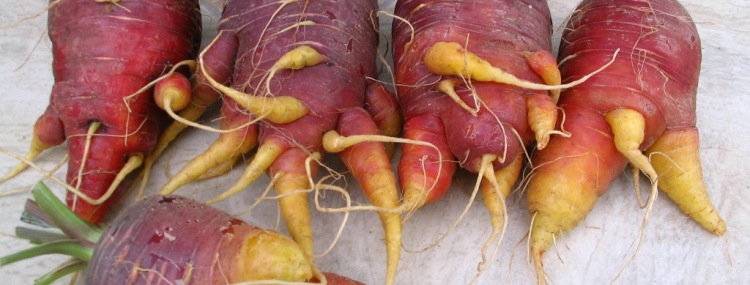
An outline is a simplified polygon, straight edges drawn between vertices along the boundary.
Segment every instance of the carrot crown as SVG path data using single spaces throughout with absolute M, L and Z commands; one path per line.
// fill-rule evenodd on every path
M 0 258 L 0 267 L 19 261 L 47 254 L 63 254 L 71 256 L 71 259 L 61 264 L 56 268 L 35 280 L 35 284 L 50 284 L 64 276 L 85 269 L 94 252 L 94 248 L 103 233 L 101 228 L 86 221 L 79 217 L 65 206 L 43 183 L 39 182 L 32 190 L 33 200 L 28 200 L 21 218 L 25 222 L 36 227 L 16 227 L 16 237 L 29 240 L 35 246 Z

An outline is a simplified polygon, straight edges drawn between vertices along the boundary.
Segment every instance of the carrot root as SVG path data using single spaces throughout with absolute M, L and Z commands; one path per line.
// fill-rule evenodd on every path
M 276 165 L 269 171 L 272 176 L 278 174 L 281 176 L 276 181 L 274 186 L 279 197 L 278 201 L 282 216 L 287 226 L 289 233 L 292 237 L 302 248 L 304 253 L 312 260 L 314 253 L 313 233 L 311 225 L 311 217 L 308 203 L 307 194 L 312 187 L 310 184 L 308 174 L 304 171 L 307 155 L 300 149 L 293 148 L 288 150 L 278 157 Z
M 528 123 L 530 128 L 534 132 L 537 144 L 537 149 L 541 150 L 545 148 L 549 142 L 551 135 L 558 134 L 564 137 L 569 137 L 570 133 L 563 132 L 555 130 L 558 115 L 557 108 L 552 97 L 542 94 L 534 94 L 527 97 L 526 102 Z
M 180 111 L 188 107 L 190 103 L 192 95 L 190 82 L 186 76 L 177 72 L 172 74 L 168 77 L 160 81 L 155 85 L 154 92 L 154 99 L 156 103 L 160 108 L 171 112 Z
M 614 137 L 614 143 L 617 150 L 625 156 L 630 161 L 631 165 L 639 169 L 645 173 L 653 183 L 656 183 L 657 173 L 651 165 L 647 157 L 639 149 L 644 140 L 645 124 L 645 118 L 639 112 L 629 109 L 616 109 L 605 114 L 605 118 L 612 130 Z
M 162 195 L 167 195 L 173 193 L 182 186 L 196 180 L 203 175 L 207 173 L 212 169 L 228 161 L 235 161 L 238 157 L 251 149 L 257 145 L 257 138 L 253 135 L 249 136 L 243 131 L 237 131 L 220 135 L 219 139 L 212 144 L 209 149 L 192 160 L 177 174 L 164 185 L 159 193 Z
M 543 254 L 554 244 L 555 235 L 567 232 L 577 225 L 593 208 L 598 197 L 606 190 L 606 186 L 622 172 L 627 161 L 618 151 L 612 142 L 612 136 L 607 123 L 600 113 L 576 108 L 570 107 L 565 110 L 569 115 L 569 122 L 571 137 L 555 137 L 545 149 L 535 153 L 533 161 L 535 168 L 526 190 L 528 212 L 534 216 L 530 229 L 529 240 L 530 254 L 537 266 L 541 274 Z M 542 283 L 545 276 L 537 273 L 537 280 Z M 622 165 L 622 167 L 603 167 L 606 165 Z M 599 171 L 585 171 L 590 169 L 596 169 Z
M 380 83 L 375 82 L 368 84 L 365 99 L 365 109 L 376 124 L 380 130 L 382 135 L 392 137 L 396 137 L 402 132 L 402 118 L 398 104 L 398 100 L 394 94 L 388 90 Z M 390 142 L 385 142 L 384 144 L 389 155 L 392 156 L 395 152 L 395 144 Z
M 378 141 L 378 138 L 386 139 L 389 137 L 378 136 L 380 130 L 368 113 L 360 109 L 353 109 L 339 115 L 338 129 L 348 137 L 339 136 L 335 138 L 339 143 L 337 149 L 341 149 L 341 159 L 354 176 L 361 186 L 366 196 L 371 200 L 373 205 L 379 208 L 392 209 L 399 209 L 399 198 L 395 175 L 391 169 L 390 157 L 384 144 Z M 384 233 L 387 258 L 385 284 L 395 284 L 401 248 L 402 228 L 402 222 L 399 212 L 378 211 Z M 331 144 L 326 142 L 334 140 L 335 130 L 327 133 L 323 140 L 324 145 Z
M 494 240 L 498 235 L 504 224 L 505 218 L 504 202 L 518 178 L 523 165 L 523 154 L 519 153 L 513 161 L 507 167 L 494 171 L 493 175 L 494 183 L 491 183 L 489 179 L 485 179 L 481 189 L 484 197 L 486 207 L 489 213 L 493 231 L 488 241 Z
M 492 232 L 483 245 L 481 250 L 482 254 L 482 260 L 479 264 L 478 268 L 478 272 L 474 279 L 475 280 L 486 270 L 489 260 L 493 259 L 502 242 L 507 224 L 507 209 L 505 202 L 513 186 L 519 177 L 523 164 L 523 153 L 518 153 L 513 161 L 505 167 L 496 171 L 492 170 L 491 160 L 487 162 L 489 167 L 485 167 L 486 171 L 480 174 L 485 178 L 482 181 L 481 189 L 490 218 L 492 228 Z M 491 255 L 488 256 L 488 251 L 493 242 L 499 238 Z M 484 155 L 487 156 L 495 156 L 493 155 Z
M 690 128 L 685 130 L 676 130 L 668 131 L 660 136 L 657 140 L 647 151 L 651 159 L 651 163 L 659 174 L 659 187 L 688 215 L 705 229 L 717 235 L 723 235 L 726 230 L 726 225 L 708 196 L 702 173 L 699 151 L 699 136 L 697 128 Z
M 549 51 L 543 50 L 535 52 L 528 53 L 525 57 L 528 64 L 535 73 L 539 75 L 546 84 L 551 85 L 560 85 L 562 81 L 560 71 L 558 67 L 557 61 Z M 561 90 L 557 89 L 555 90 L 550 90 L 551 97 L 554 103 L 557 104 Z
M 248 186 L 258 179 L 276 160 L 279 156 L 287 150 L 286 147 L 274 141 L 267 141 L 260 145 L 255 156 L 238 181 L 229 189 L 206 202 L 209 204 L 216 203 L 232 196 L 244 190 Z
M 26 160 L 31 161 L 40 155 L 43 151 L 54 146 L 48 145 L 43 142 L 36 136 L 33 136 L 30 148 L 25 157 Z M 13 168 L 10 172 L 0 179 L 0 183 L 4 182 L 11 179 L 19 174 L 27 168 L 28 168 L 28 164 L 21 162 Z
M 462 46 L 457 43 L 451 42 L 439 42 L 429 48 L 425 53 L 424 62 L 427 67 L 432 73 L 442 75 L 455 75 L 464 78 L 487 82 L 492 82 L 508 84 L 532 90 L 557 90 L 571 87 L 579 84 L 585 81 L 592 76 L 601 71 L 612 63 L 616 57 L 619 50 L 614 53 L 613 60 L 587 76 L 569 83 L 558 85 L 539 84 L 523 80 L 505 71 L 498 67 L 493 66 L 485 60 L 472 52 L 465 50 Z
M 272 231 L 261 230 L 245 237 L 245 241 L 239 251 L 237 259 L 236 257 L 238 270 L 233 279 L 238 280 L 307 280 L 313 275 L 312 271 L 313 267 L 311 262 L 304 254 L 296 243 L 290 239 Z
M 307 114 L 309 110 L 299 99 L 289 96 L 255 96 L 233 89 L 218 82 L 207 73 L 203 64 L 203 53 L 199 58 L 199 63 L 200 69 L 209 84 L 226 96 L 230 98 L 259 118 L 264 118 L 275 123 L 288 123 L 294 121 Z
M 457 104 L 463 109 L 469 112 L 472 116 L 477 117 L 479 110 L 479 105 L 475 103 L 476 107 L 471 107 L 463 101 L 455 91 L 455 87 L 460 81 L 453 79 L 446 79 L 439 82 L 436 88 L 451 98 Z
M 146 185 L 150 178 L 152 168 L 154 164 L 164 151 L 179 134 L 189 126 L 180 122 L 172 122 L 162 133 L 151 153 L 145 158 L 142 171 L 139 179 L 141 183 L 137 192 L 136 199 L 140 199 L 144 193 Z M 202 105 L 192 104 L 178 113 L 179 117 L 189 121 L 195 121 L 205 112 L 206 107 Z
M 48 108 L 43 115 L 39 117 L 35 123 L 33 133 L 32 140 L 30 144 L 28 152 L 25 156 L 25 160 L 32 161 L 44 151 L 52 147 L 62 144 L 65 140 L 65 136 L 62 123 L 57 116 L 53 115 Z M 28 167 L 27 163 L 21 161 L 18 165 L 13 168 L 10 172 L 0 179 L 0 183 L 4 182 L 16 176 Z

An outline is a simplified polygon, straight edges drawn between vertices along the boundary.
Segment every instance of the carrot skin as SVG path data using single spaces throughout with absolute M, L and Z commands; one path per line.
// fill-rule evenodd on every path
M 277 140 L 285 145 L 299 145 L 311 153 L 321 151 L 321 139 L 323 132 L 334 129 L 338 113 L 346 109 L 363 106 L 366 77 L 375 75 L 374 65 L 377 39 L 367 20 L 377 6 L 374 1 L 349 1 L 341 5 L 330 5 L 318 1 L 310 5 L 300 3 L 229 1 L 223 13 L 224 20 L 219 27 L 222 36 L 233 37 L 237 40 L 237 52 L 232 65 L 230 87 L 253 96 L 266 96 L 265 92 L 280 96 L 291 96 L 298 99 L 311 110 L 309 114 L 292 122 L 280 124 L 263 120 L 258 125 L 258 141 Z M 302 43 L 312 46 L 327 58 L 325 63 L 296 70 L 279 70 L 269 83 L 271 90 L 264 90 L 268 73 L 277 59 Z M 252 117 L 231 98 L 223 96 L 223 104 L 231 106 L 222 109 L 232 109 L 247 116 L 238 124 L 239 115 L 222 118 L 222 128 L 235 127 L 249 121 Z M 283 17 L 280 15 L 306 15 L 314 24 L 305 27 L 304 32 L 289 28 L 299 24 L 299 17 Z M 338 27 L 343 23 L 360 23 L 344 25 L 339 29 L 320 28 L 328 25 Z M 257 28 L 243 28 L 248 25 L 257 25 Z M 260 15 L 265 20 L 260 20 L 252 15 Z M 329 40 L 339 44 L 328 44 Z M 327 39 L 324 44 L 320 39 Z
M 179 111 L 184 109 L 190 105 L 192 93 L 191 91 L 192 87 L 188 78 L 183 73 L 176 72 L 158 82 L 154 87 L 154 99 L 159 108 L 166 110 L 168 106 L 173 111 Z M 171 101 L 169 106 L 164 105 L 168 99 Z
M 364 109 L 369 113 L 371 118 L 377 125 L 383 135 L 390 136 L 397 136 L 400 134 L 402 125 L 402 118 L 400 112 L 400 108 L 398 104 L 398 100 L 395 95 L 383 86 L 383 84 L 376 82 L 368 84 L 366 92 Z
M 133 94 L 164 72 L 170 65 L 194 56 L 197 51 L 200 33 L 200 17 L 197 0 L 167 5 L 161 2 L 130 1 L 126 3 L 101 3 L 79 0 L 65 1 L 56 1 L 50 6 L 48 23 L 54 58 L 53 69 L 55 80 L 48 110 L 42 118 L 58 118 L 68 142 L 69 161 L 67 180 L 69 184 L 76 186 L 80 175 L 81 191 L 95 199 L 102 196 L 124 165 L 129 155 L 138 154 L 147 155 L 153 148 L 165 117 L 148 94 L 138 94 L 128 101 L 123 98 Z M 101 220 L 112 199 L 99 205 L 89 205 L 70 193 L 67 199 L 70 207 L 84 218 L 95 223 Z M 103 123 L 91 140 L 91 150 L 86 155 L 86 164 L 82 166 L 87 130 L 92 122 Z M 49 126 L 51 120 L 41 119 L 40 128 L 57 130 L 56 121 Z M 44 140 L 51 144 L 59 142 L 59 132 L 51 132 Z M 132 21 L 146 18 L 149 21 Z
M 362 142 L 348 148 L 341 152 L 342 160 L 354 175 L 358 181 L 367 181 L 381 186 L 376 188 L 365 187 L 364 191 L 370 199 L 375 200 L 384 199 L 377 206 L 390 207 L 396 207 L 395 203 L 398 199 L 397 193 L 375 193 L 390 188 L 395 190 L 395 177 L 390 170 L 390 159 L 383 144 L 379 142 Z M 363 135 L 377 135 L 381 132 L 377 127 L 368 113 L 361 109 L 352 109 L 341 114 L 339 118 L 338 127 L 339 132 L 342 136 Z M 370 181 L 371 176 L 376 176 L 383 175 L 380 179 Z M 381 181 L 384 179 L 393 181 Z
M 407 120 L 404 126 L 403 138 L 433 144 L 437 149 L 427 146 L 415 144 L 403 144 L 402 149 L 402 154 L 398 165 L 399 183 L 404 194 L 405 203 L 412 203 L 417 206 L 428 204 L 437 200 L 447 193 L 451 183 L 451 179 L 456 169 L 456 164 L 452 162 L 453 158 L 448 145 L 445 134 L 445 128 L 441 120 L 434 116 L 418 116 Z M 426 194 L 421 192 L 427 190 Z
M 650 146 L 647 152 L 652 155 L 652 163 L 657 172 L 661 173 L 659 180 L 661 189 L 679 206 L 682 211 L 705 229 L 719 236 L 723 235 L 728 227 L 709 198 L 706 184 L 704 183 L 699 150 L 699 133 L 696 127 L 681 129 L 674 129 L 666 132 L 660 136 L 654 144 Z
M 48 147 L 56 146 L 62 144 L 65 140 L 66 136 L 65 136 L 63 124 L 53 110 L 48 107 L 44 114 L 37 119 L 34 128 L 34 137 L 38 138 L 41 143 Z
M 386 136 L 397 137 L 401 132 L 403 123 L 398 100 L 394 94 L 378 82 L 369 83 L 366 92 L 364 108 L 370 115 L 373 121 L 377 124 L 381 134 Z M 388 153 L 391 157 L 395 152 L 395 143 L 384 143 Z
M 182 280 L 191 268 L 195 268 L 194 280 L 210 280 L 206 266 L 225 266 L 229 268 L 228 264 L 218 264 L 213 260 L 221 253 L 220 246 L 222 239 L 235 240 L 229 235 L 224 235 L 222 231 L 235 231 L 235 221 L 217 211 L 207 211 L 208 206 L 188 203 L 186 199 L 153 196 L 144 202 L 137 204 L 127 212 L 118 216 L 98 244 L 87 275 L 87 284 L 108 284 L 114 281 L 128 280 L 128 283 L 135 283 L 141 278 L 148 280 L 154 278 L 147 276 L 159 274 L 167 280 Z M 201 250 L 181 248 L 191 244 L 194 245 L 201 244 Z M 229 243 L 227 247 L 238 250 L 238 245 Z M 147 272 L 152 268 L 162 268 L 157 272 Z M 171 266 L 163 267 L 162 265 L 171 261 Z M 135 274 L 139 268 L 144 270 Z M 172 242 L 179 239 L 180 243 Z
M 205 52 L 202 65 L 199 65 L 196 71 L 193 94 L 198 99 L 193 102 L 199 107 L 206 108 L 213 104 L 220 96 L 221 94 L 211 86 L 207 81 L 206 76 L 210 76 L 219 83 L 226 84 L 230 82 L 232 74 L 234 70 L 234 59 L 236 58 L 239 46 L 239 40 L 235 34 L 231 33 L 221 33 Z
M 608 186 L 625 168 L 627 161 L 617 150 L 611 141 L 612 135 L 608 125 L 601 114 L 584 109 L 564 105 L 567 117 L 566 129 L 574 134 L 569 138 L 554 138 L 544 150 L 535 152 L 532 163 L 538 167 L 528 186 L 527 205 L 529 211 L 533 216 L 534 222 L 538 227 L 533 228 L 531 234 L 532 241 L 536 239 L 545 241 L 537 244 L 531 243 L 532 254 L 545 251 L 553 242 L 552 236 L 569 230 L 579 223 L 593 207 L 597 198 L 605 192 Z M 599 171 L 581 171 L 587 169 L 599 169 Z M 566 217 L 563 222 L 557 217 Z
M 500 193 L 508 191 L 520 172 L 520 155 L 536 136 L 547 139 L 549 130 L 537 126 L 554 127 L 554 122 L 539 123 L 539 112 L 529 112 L 528 101 L 534 108 L 534 97 L 550 96 L 546 91 L 531 90 L 507 84 L 509 78 L 538 85 L 559 83 L 555 65 L 549 56 L 551 48 L 551 19 L 549 9 L 544 1 L 447 1 L 403 0 L 396 3 L 395 14 L 405 20 L 393 23 L 395 73 L 399 99 L 405 122 L 403 132 L 405 138 L 431 143 L 442 156 L 438 162 L 436 150 L 424 145 L 404 144 L 398 170 L 399 182 L 404 193 L 404 205 L 414 208 L 438 199 L 446 193 L 457 165 L 484 177 L 483 193 L 488 194 L 486 205 L 490 213 L 493 230 L 490 240 L 501 235 L 504 210 Z M 488 185 L 487 173 L 503 179 L 496 184 Z M 487 242 L 482 250 L 485 258 L 487 246 Z M 557 117 L 549 114 L 542 120 Z M 496 185 L 504 189 L 491 189 Z M 536 125 L 533 131 L 530 122 Z
M 234 59 L 237 53 L 238 41 L 237 37 L 231 33 L 221 33 L 211 45 L 209 49 L 203 52 L 202 62 L 198 66 L 195 75 L 195 79 L 193 83 L 192 96 L 189 106 L 177 114 L 184 119 L 193 122 L 198 120 L 208 108 L 214 104 L 220 97 L 221 93 L 214 89 L 207 81 L 208 76 L 223 84 L 229 83 L 232 74 Z M 151 169 L 154 163 L 169 145 L 188 125 L 178 121 L 175 121 L 165 128 L 151 154 L 146 158 L 141 177 L 141 184 L 143 188 L 148 181 Z M 248 136 L 240 131 L 230 135 L 222 134 L 223 139 L 237 140 L 237 136 L 241 139 L 246 137 L 255 140 L 256 134 Z M 248 150 L 237 150 L 240 155 Z M 238 120 L 239 126 L 243 120 Z M 252 132 L 258 129 L 246 130 Z M 223 109 L 221 113 L 228 112 Z

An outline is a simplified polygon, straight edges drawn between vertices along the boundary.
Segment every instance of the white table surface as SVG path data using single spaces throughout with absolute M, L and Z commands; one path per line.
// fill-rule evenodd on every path
M 618 284 L 750 284 L 750 145 L 750 120 L 748 88 L 750 68 L 750 3 L 745 0 L 717 1 L 683 0 L 684 5 L 694 18 L 703 42 L 703 59 L 698 98 L 698 126 L 701 131 L 701 153 L 710 196 L 729 227 L 724 237 L 717 237 L 705 231 L 688 219 L 663 195 L 657 200 L 642 247 L 635 259 L 618 280 Z M 0 0 L 0 97 L 0 147 L 24 154 L 30 141 L 33 124 L 46 107 L 52 83 L 51 68 L 51 45 L 46 34 L 46 1 L 19 1 Z M 638 207 L 628 173 L 623 173 L 600 199 L 596 207 L 578 227 L 558 240 L 558 245 L 547 253 L 545 260 L 547 273 L 554 284 L 609 284 L 634 250 L 633 241 L 637 238 L 644 211 Z M 398 276 L 398 284 L 466 284 L 475 275 L 480 256 L 480 248 L 490 231 L 488 216 L 481 201 L 476 201 L 456 230 L 437 246 L 421 254 L 403 251 Z M 351 213 L 345 230 L 333 251 L 317 260 L 320 269 L 339 273 L 370 284 L 382 284 L 385 254 L 379 221 L 373 212 Z M 504 242 L 497 256 L 479 280 L 479 284 L 530 284 L 535 282 L 535 275 L 527 260 L 525 236 L 530 218 L 525 208 L 525 201 L 516 195 L 507 203 L 510 219 Z M 406 223 L 403 238 L 405 249 L 415 249 L 431 244 L 456 218 L 467 203 L 472 177 L 463 173 L 453 189 L 445 198 L 421 210 Z M 29 170 L 0 186 L 0 255 L 26 248 L 30 244 L 13 236 L 14 228 L 22 224 L 18 219 L 30 187 L 43 177 L 39 172 Z M 203 131 L 191 130 L 184 133 L 172 146 L 154 168 L 148 191 L 153 193 L 192 157 L 203 150 L 217 136 Z M 248 213 L 241 213 L 262 191 L 270 180 L 264 176 L 251 189 L 216 206 L 260 226 L 285 231 L 279 220 L 275 201 L 265 201 Z M 0 284 L 27 284 L 66 258 L 59 255 L 26 261 L 0 268 Z M 226 176 L 185 186 L 178 193 L 202 200 L 231 185 L 243 170 L 239 167 Z M 314 212 L 314 222 L 317 252 L 323 252 L 331 241 L 343 216 Z M 559 27 L 575 5 L 574 1 L 553 0 L 549 2 L 555 27 Z M 43 154 L 36 162 L 46 169 L 52 169 L 65 155 L 64 147 L 59 147 Z M 205 6 L 205 38 L 211 38 L 217 20 L 220 6 Z M 18 162 L 8 156 L 0 154 L 0 174 L 9 170 Z M 368 202 L 353 183 L 349 183 L 350 192 L 355 202 Z M 339 195 L 329 194 L 323 199 L 327 205 L 341 205 Z M 326 159 L 334 168 L 342 169 L 333 155 Z M 381 8 L 392 11 L 393 1 L 381 1 Z M 50 181 L 46 182 L 61 196 L 62 188 Z M 65 166 L 54 175 L 64 179 Z M 389 19 L 384 19 L 383 30 L 389 32 Z M 560 41 L 558 28 L 553 45 Z M 22 191 L 12 195 L 7 191 Z

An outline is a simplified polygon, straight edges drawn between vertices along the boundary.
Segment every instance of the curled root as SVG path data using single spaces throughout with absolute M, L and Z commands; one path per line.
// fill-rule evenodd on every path
M 199 54 L 199 59 L 198 63 L 204 76 L 211 86 L 223 94 L 236 102 L 245 109 L 251 112 L 258 119 L 266 119 L 275 123 L 286 123 L 294 121 L 307 114 L 309 110 L 301 101 L 293 97 L 287 96 L 281 96 L 277 97 L 269 96 L 255 96 L 233 89 L 218 82 L 208 74 L 204 65 L 203 57 L 207 49 Z M 302 45 L 284 55 L 274 66 L 269 74 L 273 74 L 273 70 L 284 69 L 299 69 L 308 66 L 316 65 L 322 61 L 322 56 L 313 49 L 306 45 Z M 214 41 L 219 38 L 218 35 Z
M 410 40 L 405 44 L 407 47 L 413 42 L 415 35 L 415 30 L 413 25 L 406 19 L 389 12 L 385 11 L 377 11 L 378 15 L 384 15 L 400 21 L 404 23 L 409 26 L 410 30 Z
M 326 212 L 324 208 L 320 206 L 319 197 L 321 195 L 321 191 L 330 190 L 337 192 L 343 197 L 346 203 L 346 209 L 351 208 L 351 198 L 346 190 L 346 189 L 332 185 L 323 183 L 325 179 L 333 177 L 328 175 L 326 178 L 320 180 L 316 185 L 314 190 L 315 194 L 314 196 L 315 204 L 317 210 L 322 212 Z M 326 255 L 331 252 L 342 234 L 349 217 L 350 211 L 342 211 L 344 215 L 343 219 L 334 239 L 331 243 L 329 247 L 322 253 L 314 256 L 317 258 L 322 257 Z

